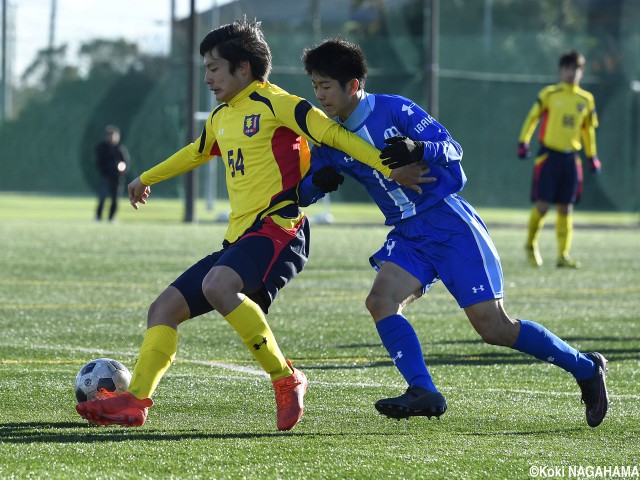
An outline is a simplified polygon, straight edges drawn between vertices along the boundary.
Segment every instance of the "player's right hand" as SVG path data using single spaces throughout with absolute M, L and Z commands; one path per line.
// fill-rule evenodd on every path
M 344 176 L 339 173 L 333 166 L 327 165 L 314 172 L 312 176 L 312 183 L 324 193 L 327 193 L 335 191 L 344 183 Z
M 421 194 L 422 190 L 419 185 L 422 184 L 438 181 L 435 177 L 429 177 L 425 176 L 430 172 L 430 170 L 427 164 L 423 162 L 418 162 L 394 169 L 390 172 L 390 178 L 394 180 L 401 185 L 415 191 L 419 194 Z
M 141 181 L 139 176 L 128 185 L 128 191 L 130 202 L 134 209 L 138 209 L 138 203 L 142 204 L 146 204 L 146 200 L 149 196 L 151 191 L 150 186 L 144 185 Z
M 528 143 L 519 142 L 518 145 L 517 154 L 520 159 L 527 159 L 531 157 L 530 147 Z

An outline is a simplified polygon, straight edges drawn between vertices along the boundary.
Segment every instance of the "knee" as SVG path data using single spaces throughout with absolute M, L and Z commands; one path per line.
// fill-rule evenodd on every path
M 159 325 L 165 325 L 173 328 L 177 328 L 179 324 L 190 318 L 189 308 L 182 294 L 177 291 L 173 287 L 169 287 L 162 293 L 150 304 L 147 315 L 147 329 Z
M 373 315 L 377 308 L 377 306 L 379 302 L 379 298 L 374 292 L 370 292 L 366 298 L 365 301 L 365 306 L 369 312 L 369 313 Z
M 393 304 L 388 297 L 381 295 L 375 291 L 371 291 L 368 295 L 365 301 L 365 306 L 373 318 L 377 321 L 390 315 L 398 312 L 398 306 Z
M 539 214 L 544 217 L 548 212 L 549 208 L 549 204 L 540 202 L 537 202 L 535 206 Z
M 214 309 L 218 310 L 220 305 L 218 305 L 223 295 L 222 289 L 223 287 L 220 283 L 215 276 L 208 276 L 203 279 L 202 286 L 202 291 L 207 300 L 212 306 Z
M 148 317 L 153 317 L 157 315 L 161 308 L 159 298 L 156 298 L 150 305 L 148 311 Z
M 150 304 L 147 315 L 147 328 L 150 328 L 154 326 L 166 324 L 168 319 L 167 310 L 168 312 L 167 306 L 163 304 L 163 303 L 159 297 Z
M 569 204 L 565 205 L 558 205 L 558 209 L 557 210 L 559 214 L 567 216 L 568 215 L 572 213 L 572 206 Z

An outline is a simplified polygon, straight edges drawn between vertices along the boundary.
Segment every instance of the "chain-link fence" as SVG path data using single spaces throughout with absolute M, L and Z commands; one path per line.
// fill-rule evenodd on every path
M 314 101 L 310 82 L 301 67 L 301 50 L 335 34 L 360 44 L 368 59 L 369 73 L 366 90 L 405 95 L 433 112 L 465 149 L 463 164 L 469 180 L 463 194 L 479 206 L 527 207 L 533 164 L 516 159 L 516 145 L 520 127 L 540 88 L 558 82 L 557 63 L 561 52 L 576 48 L 587 56 L 586 75 L 581 85 L 594 94 L 601 124 L 597 131 L 598 151 L 604 167 L 601 176 L 586 175 L 581 209 L 637 211 L 640 207 L 640 119 L 640 2 L 633 0 L 463 0 L 343 0 L 244 0 L 229 3 L 198 15 L 198 40 L 214 27 L 244 15 L 261 20 L 273 54 L 274 66 L 270 80 L 289 91 Z M 132 157 L 132 174 L 136 174 L 162 160 L 185 143 L 188 64 L 201 62 L 197 52 L 186 55 L 187 21 L 175 24 L 173 52 L 162 75 L 144 78 L 144 73 L 102 80 L 90 79 L 67 85 L 48 102 L 23 111 L 21 117 L 0 127 L 0 190 L 84 193 L 93 191 L 92 149 L 106 123 L 118 123 Z M 365 191 L 351 183 L 333 195 L 334 200 L 368 200 Z M 154 195 L 180 195 L 182 179 L 174 179 L 154 187 Z M 212 108 L 210 92 L 203 86 L 198 91 L 200 111 Z M 430 42 L 434 18 L 439 28 L 436 45 Z M 201 195 L 208 181 L 206 170 L 199 173 Z M 222 179 L 216 181 L 218 195 L 226 195 Z M 431 17 L 435 5 L 438 16 Z M 435 90 L 438 98 L 428 97 Z

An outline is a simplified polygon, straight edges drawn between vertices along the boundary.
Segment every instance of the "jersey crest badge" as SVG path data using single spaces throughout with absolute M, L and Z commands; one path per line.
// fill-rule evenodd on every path
M 246 136 L 251 137 L 256 134 L 259 130 L 259 126 L 260 114 L 250 115 L 245 117 L 244 122 L 243 132 Z

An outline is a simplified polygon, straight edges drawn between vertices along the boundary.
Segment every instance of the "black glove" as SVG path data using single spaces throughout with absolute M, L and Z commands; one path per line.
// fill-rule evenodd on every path
M 521 142 L 518 145 L 517 154 L 520 159 L 529 159 L 531 156 L 530 148 L 529 144 Z
M 380 158 L 383 159 L 382 164 L 389 167 L 390 169 L 394 169 L 414 163 L 420 162 L 423 158 L 424 152 L 424 142 L 420 141 L 414 141 L 404 136 L 397 136 L 385 139 L 386 147 L 381 151 Z
M 339 173 L 333 166 L 324 166 L 312 174 L 312 183 L 324 193 L 332 192 L 337 190 L 339 186 L 343 184 L 344 180 L 344 176 Z

